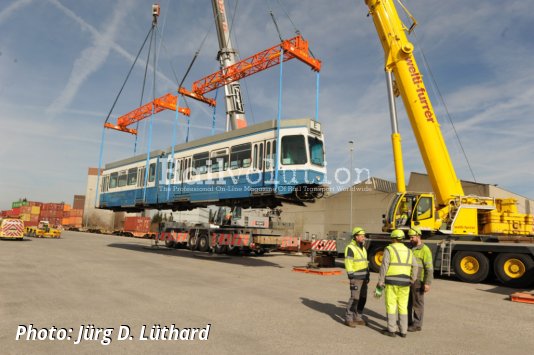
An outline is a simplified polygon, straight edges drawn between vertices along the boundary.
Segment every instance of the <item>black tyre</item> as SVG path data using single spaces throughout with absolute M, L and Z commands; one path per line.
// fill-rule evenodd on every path
M 494 263 L 494 271 L 497 279 L 507 287 L 520 288 L 526 288 L 534 283 L 534 260 L 529 255 L 523 254 L 502 253 L 497 256 Z
M 210 248 L 208 239 L 206 235 L 204 234 L 203 234 L 199 236 L 198 241 L 198 250 L 202 252 L 206 252 L 209 251 Z
M 196 250 L 197 248 L 197 236 L 195 235 L 191 235 L 188 240 L 187 243 L 187 245 L 188 249 L 192 250 Z
M 472 283 L 478 283 L 484 281 L 487 277 L 489 273 L 489 259 L 483 254 L 479 252 L 461 251 L 456 253 L 453 259 L 454 271 L 455 273 L 462 281 Z
M 214 248 L 214 252 L 217 254 L 222 254 L 226 253 L 227 249 L 228 248 L 224 245 L 216 245 Z
M 370 270 L 375 272 L 379 272 L 383 257 L 384 252 L 384 248 L 382 247 L 376 247 L 372 249 L 371 249 L 369 253 L 368 254 L 369 266 Z
M 261 248 L 259 249 L 255 249 L 254 251 L 255 255 L 260 256 L 265 254 L 265 249 Z
M 175 242 L 174 240 L 165 240 L 165 246 L 169 248 L 174 248 L 176 243 Z

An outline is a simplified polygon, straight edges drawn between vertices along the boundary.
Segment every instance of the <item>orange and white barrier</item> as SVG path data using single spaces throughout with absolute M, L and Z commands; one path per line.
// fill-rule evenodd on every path
M 317 240 L 312 242 L 311 250 L 314 251 L 336 251 L 336 241 L 334 240 Z

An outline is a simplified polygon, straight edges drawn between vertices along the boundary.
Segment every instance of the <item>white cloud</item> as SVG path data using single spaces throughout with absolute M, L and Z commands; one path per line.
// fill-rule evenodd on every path
M 15 1 L 14 1 L 0 12 L 0 24 L 1 24 L 6 20 L 14 13 L 24 7 L 29 5 L 34 1 L 32 0 L 17 0 Z

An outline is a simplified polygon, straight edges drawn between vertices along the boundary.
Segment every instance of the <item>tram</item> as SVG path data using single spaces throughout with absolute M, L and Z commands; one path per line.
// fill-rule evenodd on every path
M 278 128 L 276 120 L 269 121 L 188 142 L 163 150 L 151 151 L 149 157 L 145 154 L 106 164 L 101 175 L 98 202 L 99 208 L 117 211 L 138 212 L 147 208 L 181 210 L 187 210 L 210 205 L 262 208 L 275 208 L 284 202 L 302 205 L 322 197 L 325 191 L 326 169 L 324 138 L 320 123 L 310 118 L 282 120 Z

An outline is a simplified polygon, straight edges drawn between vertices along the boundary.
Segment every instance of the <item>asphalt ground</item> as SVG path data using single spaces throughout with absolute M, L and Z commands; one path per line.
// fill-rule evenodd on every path
M 96 354 L 100 353 L 125 354 L 335 354 L 531 354 L 534 348 L 534 304 L 511 302 L 509 295 L 517 290 L 490 284 L 468 284 L 451 279 L 437 278 L 427 296 L 423 331 L 409 334 L 407 338 L 389 338 L 379 332 L 386 325 L 384 300 L 372 298 L 371 291 L 376 283 L 377 274 L 372 274 L 370 291 L 365 313 L 369 325 L 350 328 L 342 324 L 349 293 L 348 282 L 345 275 L 323 276 L 294 272 L 293 267 L 306 265 L 309 257 L 273 253 L 262 256 L 220 256 L 173 249 L 151 247 L 154 241 L 121 237 L 64 231 L 62 239 L 27 239 L 23 241 L 0 241 L 0 354 Z M 178 336 L 187 337 L 188 328 L 205 329 L 192 340 L 140 340 L 141 336 L 149 337 L 151 328 L 156 325 L 179 328 Z M 82 340 L 76 345 L 80 327 L 84 330 L 106 329 L 98 335 L 87 333 L 88 340 Z M 131 340 L 121 326 L 130 328 Z M 56 340 L 38 340 L 50 336 Z M 53 327 L 64 330 L 53 333 Z

